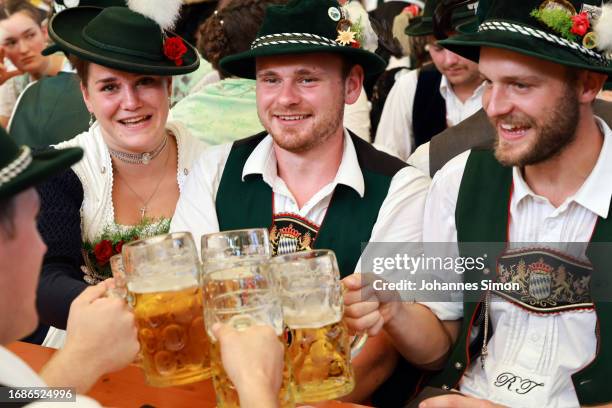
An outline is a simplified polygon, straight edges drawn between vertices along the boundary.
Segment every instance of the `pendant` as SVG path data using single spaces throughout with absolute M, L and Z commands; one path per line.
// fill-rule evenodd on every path
M 150 163 L 151 157 L 150 153 L 147 152 L 142 154 L 142 159 L 141 159 L 143 164 L 146 165 Z
M 145 216 L 147 208 L 148 207 L 144 206 L 140 208 L 140 212 L 141 220 L 145 218 Z

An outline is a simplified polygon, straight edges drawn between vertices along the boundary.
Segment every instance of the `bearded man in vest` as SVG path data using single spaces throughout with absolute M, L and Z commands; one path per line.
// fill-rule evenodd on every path
M 360 94 L 364 74 L 373 75 L 384 70 L 384 62 L 374 54 L 359 48 L 359 37 L 344 10 L 334 0 L 296 0 L 287 4 L 268 7 L 263 24 L 249 51 L 224 58 L 220 63 L 222 69 L 233 75 L 256 79 L 257 109 L 266 132 L 230 144 L 213 147 L 205 152 L 192 171 L 182 192 L 172 221 L 171 230 L 191 231 L 198 243 L 200 235 L 218 231 L 259 227 L 269 228 L 273 254 L 313 248 L 328 248 L 336 252 L 342 277 L 357 271 L 363 243 L 370 241 L 421 241 L 422 219 L 428 180 L 422 173 L 393 157 L 378 151 L 342 127 L 343 105 L 355 102 Z M 353 399 L 360 400 L 374 390 L 392 370 L 396 355 L 385 337 L 368 342 L 355 361 L 357 386 Z
M 497 133 L 494 150 L 471 150 L 452 159 L 435 175 L 427 201 L 424 222 L 424 241 L 458 243 L 448 255 L 474 256 L 479 251 L 469 246 L 498 247 L 481 266 L 462 274 L 461 283 L 476 283 L 487 277 L 498 282 L 518 283 L 518 287 L 499 290 L 462 290 L 463 301 L 408 303 L 390 302 L 378 292 L 378 302 L 362 303 L 359 277 L 346 277 L 345 284 L 353 290 L 344 297 L 349 325 L 358 330 L 384 328 L 402 354 L 414 363 L 443 369 L 430 383 L 444 390 L 457 389 L 461 394 L 446 395 L 424 401 L 423 407 L 497 406 L 554 407 L 595 406 L 612 403 L 612 388 L 608 385 L 612 374 L 612 309 L 610 301 L 611 272 L 609 262 L 609 244 L 612 240 L 611 200 L 612 196 L 612 131 L 607 124 L 593 113 L 592 105 L 612 69 L 612 7 L 597 1 L 536 1 L 512 2 L 493 0 L 476 33 L 457 36 L 441 43 L 449 49 L 479 62 L 479 69 L 486 82 L 482 105 Z
M 480 109 L 483 87 L 477 64 L 441 46 L 434 36 L 433 16 L 437 6 L 444 7 L 439 0 L 427 0 L 422 18 L 412 19 L 405 31 L 408 36 L 427 36 L 428 40 L 427 48 L 433 63 L 426 65 L 420 69 L 411 71 L 398 78 L 387 97 L 376 134 L 375 143 L 377 147 L 402 159 L 406 160 L 417 147 L 427 142 L 434 136 L 449 127 L 456 125 Z M 475 4 L 456 8 L 452 14 L 452 26 L 457 27 L 475 19 Z

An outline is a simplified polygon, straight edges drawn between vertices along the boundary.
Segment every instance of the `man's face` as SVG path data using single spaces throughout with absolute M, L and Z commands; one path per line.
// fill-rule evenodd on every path
M 39 197 L 35 189 L 31 188 L 15 196 L 14 202 L 13 236 L 9 237 L 4 231 L 0 232 L 0 290 L 2 294 L 0 298 L 0 305 L 3 315 L 11 320 L 6 327 L 2 327 L 0 338 L 3 343 L 13 341 L 29 334 L 37 327 L 38 317 L 35 304 L 37 284 L 42 263 L 46 248 L 37 229 L 36 217 L 39 210 Z
M 564 66 L 540 59 L 501 49 L 482 47 L 479 66 L 485 80 L 486 87 L 483 96 L 483 107 L 497 133 L 495 152 L 496 157 L 500 163 L 510 166 L 525 166 L 543 162 L 557 155 L 574 140 L 580 113 L 580 107 L 574 79 L 568 77 L 568 71 Z
M 454 86 L 471 85 L 469 84 L 477 85 L 481 82 L 477 63 L 462 57 L 438 45 L 434 37 L 430 37 L 428 44 L 428 50 L 433 62 L 436 67 L 448 80 Z
M 344 108 L 344 103 L 353 103 L 357 98 L 361 89 L 362 72 L 360 67 L 354 68 L 346 79 L 342 75 L 343 62 L 341 57 L 333 54 L 321 53 L 290 55 L 256 58 L 256 90 L 258 115 L 264 127 L 272 136 L 276 144 L 283 149 L 296 153 L 304 152 L 324 142 L 335 135 L 341 134 Z

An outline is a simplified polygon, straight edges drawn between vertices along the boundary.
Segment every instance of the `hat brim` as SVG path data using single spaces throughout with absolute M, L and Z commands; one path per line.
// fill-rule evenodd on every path
M 612 74 L 612 66 L 595 65 L 592 59 L 578 52 L 573 52 L 570 48 L 553 44 L 545 40 L 523 34 L 507 31 L 481 31 L 454 36 L 438 43 L 453 52 L 478 63 L 480 54 L 480 47 L 500 48 L 567 66 L 608 74 Z
M 386 67 L 385 61 L 376 54 L 360 49 L 347 46 L 333 46 L 302 44 L 280 44 L 276 45 L 256 48 L 242 53 L 231 55 L 224 58 L 220 61 L 220 68 L 233 75 L 245 78 L 255 79 L 255 62 L 257 57 L 303 54 L 325 52 L 337 54 L 345 57 L 353 63 L 361 65 L 367 77 L 376 75 L 384 71 Z
M 434 35 L 433 24 L 433 19 L 430 17 L 416 17 L 410 21 L 409 25 L 406 27 L 405 32 L 408 36 L 417 36 Z M 478 20 L 472 11 L 468 13 L 460 13 L 452 16 L 452 23 L 453 27 L 457 28 L 462 25 L 474 23 Z
M 15 195 L 31 187 L 33 187 L 52 176 L 67 169 L 72 165 L 78 162 L 83 156 L 83 150 L 79 148 L 67 148 L 65 149 L 51 149 L 33 153 L 31 163 L 24 171 L 14 178 L 0 187 L 0 198 L 7 198 Z
M 132 73 L 151 75 L 180 75 L 195 71 L 199 65 L 199 57 L 194 47 L 186 42 L 187 52 L 182 56 L 183 64 L 178 67 L 173 60 L 165 59 L 157 61 L 137 56 L 121 54 L 117 52 L 100 48 L 85 41 L 82 35 L 83 28 L 104 9 L 96 7 L 78 7 L 65 10 L 53 16 L 49 24 L 49 35 L 55 43 L 42 51 L 43 55 L 49 55 L 60 50 L 96 64 Z M 167 32 L 173 36 L 176 34 Z

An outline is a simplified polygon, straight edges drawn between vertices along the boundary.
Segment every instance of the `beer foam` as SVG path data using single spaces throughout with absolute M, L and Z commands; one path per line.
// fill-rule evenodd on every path
M 283 307 L 284 322 L 292 329 L 313 328 L 320 328 L 337 322 L 341 319 L 342 315 L 340 307 L 336 308 L 321 305 L 319 308 L 303 308 L 297 309 Z
M 169 275 L 167 276 L 155 276 L 138 278 L 127 283 L 128 290 L 133 293 L 147 293 L 158 292 L 177 291 L 199 285 L 197 278 L 191 275 Z

